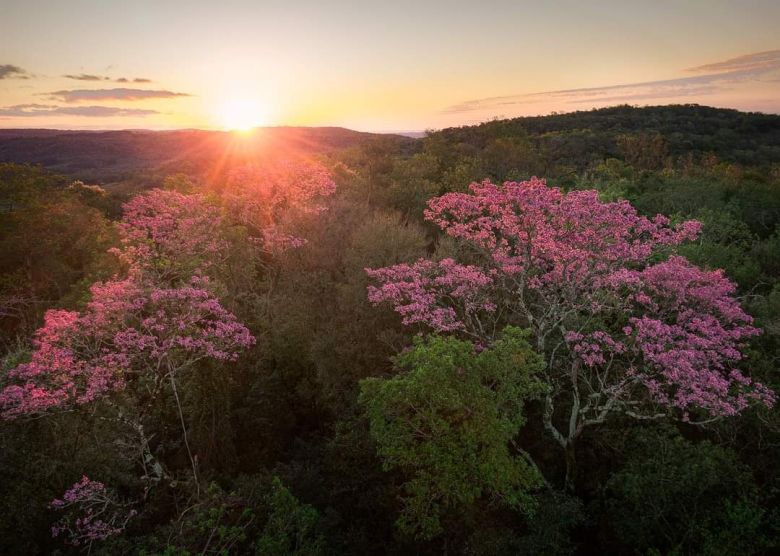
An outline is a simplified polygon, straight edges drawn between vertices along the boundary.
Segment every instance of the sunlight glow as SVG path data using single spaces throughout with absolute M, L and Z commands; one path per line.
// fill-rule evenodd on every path
M 217 117 L 220 126 L 226 130 L 245 132 L 249 131 L 253 128 L 269 124 L 270 112 L 268 105 L 260 100 L 256 99 L 237 98 L 233 98 L 225 101 L 220 105 Z

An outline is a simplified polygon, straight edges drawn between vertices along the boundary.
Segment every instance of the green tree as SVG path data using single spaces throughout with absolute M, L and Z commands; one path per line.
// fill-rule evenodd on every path
M 435 337 L 416 341 L 414 348 L 396 357 L 395 364 L 401 372 L 392 378 L 370 378 L 361 382 L 361 401 L 367 412 L 371 432 L 386 470 L 398 469 L 404 476 L 403 507 L 397 524 L 402 533 L 428 540 L 442 531 L 442 519 L 449 510 L 462 510 L 487 495 L 513 508 L 528 509 L 532 502 L 528 492 L 541 483 L 540 475 L 529 460 L 512 448 L 513 440 L 524 423 L 523 409 L 525 401 L 538 396 L 545 387 L 535 376 L 542 366 L 540 358 L 528 344 L 526 332 L 508 326 L 500 340 L 488 349 L 478 352 L 472 343 L 451 338 Z

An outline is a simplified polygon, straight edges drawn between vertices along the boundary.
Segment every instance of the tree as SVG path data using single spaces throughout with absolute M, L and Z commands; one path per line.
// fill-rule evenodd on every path
M 543 365 L 541 359 L 531 348 L 523 331 L 511 327 L 505 329 L 502 338 L 487 349 L 477 353 L 473 344 L 453 338 L 433 337 L 425 341 L 418 339 L 413 348 L 394 359 L 401 373 L 391 378 L 370 378 L 362 381 L 360 402 L 366 407 L 371 432 L 386 470 L 399 469 L 406 478 L 401 516 L 397 523 L 402 532 L 423 539 L 429 539 L 442 531 L 441 518 L 453 510 L 464 510 L 482 496 L 489 496 L 511 507 L 527 511 L 532 503 L 527 491 L 539 485 L 541 478 L 533 465 L 512 447 L 512 441 L 526 420 L 523 411 L 525 401 L 540 395 L 545 388 L 535 375 Z
M 407 324 L 422 323 L 437 331 L 463 334 L 489 344 L 506 323 L 530 327 L 537 351 L 545 356 L 545 380 L 551 387 L 544 399 L 543 423 L 546 429 L 566 453 L 568 486 L 574 483 L 574 444 L 586 427 L 600 424 L 616 413 L 640 419 L 659 418 L 676 409 L 685 420 L 715 418 L 738 413 L 752 401 L 772 406 L 775 394 L 738 371 L 742 342 L 759 333 L 733 296 L 736 287 L 719 271 L 705 272 L 677 256 L 662 261 L 663 252 L 697 234 L 701 225 L 693 220 L 673 226 L 662 214 L 650 219 L 639 215 L 627 201 L 601 203 L 596 191 L 563 192 L 535 178 L 526 182 L 495 185 L 488 181 L 472 184 L 470 193 L 451 193 L 429 200 L 426 218 L 460 241 L 471 265 L 463 265 L 447 259 L 437 262 L 426 260 L 366 272 L 379 284 L 368 289 L 372 303 L 391 302 Z
M 223 307 L 212 291 L 216 288 L 203 272 L 212 268 L 224 254 L 228 243 L 220 232 L 222 223 L 217 211 L 199 196 L 188 196 L 172 191 L 154 190 L 125 204 L 125 215 L 119 227 L 122 235 L 122 247 L 114 251 L 127 266 L 127 276 L 92 285 L 90 300 L 83 311 L 52 310 L 46 313 L 43 326 L 37 331 L 30 360 L 10 370 L 0 394 L 0 415 L 4 418 L 35 417 L 54 411 L 68 410 L 103 399 L 114 410 L 116 420 L 130 426 L 140 442 L 139 453 L 145 480 L 159 479 L 165 472 L 152 454 L 142 418 L 168 386 L 174 399 L 182 432 L 182 438 L 190 463 L 197 496 L 200 492 L 196 457 L 191 450 L 177 384 L 180 374 L 203 360 L 235 361 L 240 353 L 256 342 L 248 329 Z M 123 400 L 115 393 L 128 390 L 131 394 Z
M 115 261 L 104 252 L 113 244 L 115 237 L 110 223 L 91 201 L 95 198 L 106 199 L 105 193 L 76 183 L 68 186 L 64 178 L 31 167 L 0 164 L 0 342 L 7 347 L 19 336 L 28 336 L 39 326 L 44 312 L 47 308 L 71 305 L 85 293 L 90 282 L 101 276 L 110 276 Z
M 610 477 L 604 489 L 603 508 L 608 531 L 625 553 L 702 554 L 709 555 L 736 554 L 759 554 L 773 544 L 763 529 L 769 517 L 758 504 L 759 493 L 749 468 L 739 461 L 732 451 L 705 441 L 694 443 L 687 441 L 673 430 L 646 428 L 633 434 L 627 449 L 625 465 Z
M 232 220 L 248 227 L 250 235 L 262 243 L 266 251 L 272 252 L 279 249 L 300 246 L 306 241 L 284 231 L 286 222 L 295 214 L 317 214 L 327 209 L 321 201 L 334 193 L 336 186 L 327 169 L 320 164 L 306 160 L 282 160 L 272 164 L 268 163 L 262 166 L 248 165 L 238 168 L 231 173 L 221 198 L 223 205 Z
M 123 206 L 124 214 L 120 226 L 122 248 L 112 250 L 129 268 L 131 272 L 143 272 L 144 280 L 163 286 L 186 282 L 194 275 L 206 275 L 226 257 L 227 242 L 222 231 L 224 223 L 217 207 L 210 204 L 199 194 L 187 195 L 171 190 L 154 189 L 132 199 Z

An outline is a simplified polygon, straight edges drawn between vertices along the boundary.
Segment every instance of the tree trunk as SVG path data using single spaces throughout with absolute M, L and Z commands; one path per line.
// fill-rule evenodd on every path
M 575 448 L 573 439 L 570 439 L 564 448 L 565 452 L 566 469 L 565 482 L 565 490 L 568 492 L 574 492 L 576 476 L 576 461 Z

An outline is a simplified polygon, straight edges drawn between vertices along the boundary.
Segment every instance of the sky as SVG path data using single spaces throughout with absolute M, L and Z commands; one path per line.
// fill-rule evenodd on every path
M 129 128 L 169 129 L 182 128 L 222 129 L 267 125 L 342 126 L 365 131 L 413 131 L 471 124 L 497 118 L 567 112 L 617 104 L 647 105 L 693 103 L 780 114 L 780 0 L 547 0 L 417 1 L 277 0 L 130 0 L 3 0 L 0 15 L 0 128 L 124 129 Z

